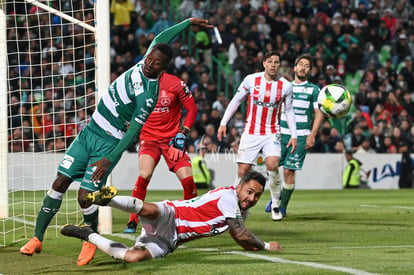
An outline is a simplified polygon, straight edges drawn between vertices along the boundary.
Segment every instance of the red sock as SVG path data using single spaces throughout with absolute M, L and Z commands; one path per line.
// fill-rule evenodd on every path
M 193 178 L 193 176 L 190 176 L 185 178 L 181 181 L 184 191 L 184 198 L 185 200 L 193 198 L 197 196 L 197 191 Z
M 146 196 L 147 191 L 147 187 L 149 183 L 150 180 L 139 176 L 132 191 L 132 196 L 141 200 L 144 201 Z M 129 221 L 130 221 L 134 220 L 137 224 L 138 222 L 138 215 L 134 213 L 132 213 L 131 212 Z

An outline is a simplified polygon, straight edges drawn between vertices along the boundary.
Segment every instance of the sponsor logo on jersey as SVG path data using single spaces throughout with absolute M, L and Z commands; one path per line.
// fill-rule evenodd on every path
M 141 82 L 133 82 L 132 85 L 134 90 L 135 96 L 137 96 L 142 93 L 144 92 L 143 85 L 143 83 Z
M 164 113 L 165 113 L 169 112 L 169 108 L 168 106 L 166 107 L 158 107 L 154 108 L 153 112 Z
M 269 102 L 264 102 L 254 99 L 253 102 L 255 104 L 258 106 L 261 106 L 269 108 L 275 108 L 279 105 L 278 104 Z
M 116 92 L 113 86 L 110 86 L 109 91 L 111 93 L 113 102 L 114 102 L 115 107 L 118 107 L 119 106 L 119 102 L 117 100 L 116 96 Z
M 152 107 L 152 105 L 154 102 L 152 98 L 148 98 L 147 100 L 146 98 L 146 106 L 148 107 Z
M 297 98 L 302 99 L 308 99 L 308 95 L 304 94 L 299 94 L 297 97 Z
M 171 102 L 170 97 L 169 99 L 166 95 L 164 98 L 163 96 L 160 100 L 160 104 L 163 106 L 167 106 L 170 105 Z
M 143 124 L 146 122 L 139 119 L 140 118 L 135 117 L 134 120 L 139 124 L 143 125 Z
M 61 160 L 60 166 L 61 166 L 66 169 L 69 169 L 71 166 L 74 160 L 74 157 L 65 154 L 62 161 Z

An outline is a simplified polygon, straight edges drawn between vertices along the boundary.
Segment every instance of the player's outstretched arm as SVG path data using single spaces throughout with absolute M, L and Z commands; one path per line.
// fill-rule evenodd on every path
M 213 28 L 214 26 L 210 24 L 208 24 L 208 20 L 194 17 L 193 17 L 189 19 L 191 23 L 191 24 L 201 26 L 199 27 L 209 28 Z
M 259 239 L 246 228 L 245 225 L 244 220 L 239 218 L 228 218 L 226 220 L 230 228 L 230 234 L 235 241 L 246 250 L 254 250 L 252 251 L 261 250 L 278 251 L 283 250 L 277 242 L 271 242 L 267 243 Z

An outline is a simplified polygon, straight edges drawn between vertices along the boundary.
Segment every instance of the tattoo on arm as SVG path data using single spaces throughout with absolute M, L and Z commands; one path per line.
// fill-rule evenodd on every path
M 226 220 L 230 228 L 230 232 L 232 236 L 239 244 L 243 246 L 244 245 L 262 250 L 264 249 L 265 245 L 264 241 L 263 241 L 259 239 L 245 227 L 245 224 L 243 219 L 234 218 L 230 218 Z

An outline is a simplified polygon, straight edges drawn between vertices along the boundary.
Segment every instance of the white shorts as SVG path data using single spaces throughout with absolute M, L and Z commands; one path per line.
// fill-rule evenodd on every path
M 261 149 L 265 157 L 271 156 L 275 156 L 280 157 L 281 155 L 281 148 L 280 141 L 275 134 L 265 135 L 261 136 L 257 135 L 253 135 L 243 134 L 241 137 L 238 153 L 237 160 L 235 160 L 239 163 L 252 164 L 256 164 L 256 159 Z
M 151 221 L 140 217 L 140 222 L 142 226 L 142 230 L 140 236 L 136 238 L 136 242 L 134 246 L 129 249 L 142 249 L 143 246 L 149 251 L 153 259 L 158 258 L 164 257 L 175 250 L 177 241 L 177 236 L 175 222 L 175 213 L 174 208 L 170 206 L 163 202 L 156 203 L 160 210 L 160 216 L 155 220 Z

